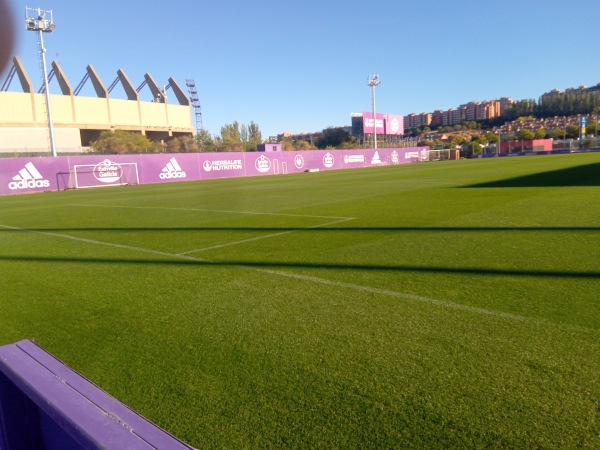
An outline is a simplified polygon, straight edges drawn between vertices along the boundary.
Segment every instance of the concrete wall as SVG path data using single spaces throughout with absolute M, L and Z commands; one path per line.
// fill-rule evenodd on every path
M 191 107 L 187 106 L 164 103 L 104 98 L 82 97 L 67 95 L 50 95 L 54 128 L 70 128 L 100 130 L 115 129 L 137 131 L 162 131 L 170 135 L 172 131 L 193 134 L 195 130 L 192 121 Z M 38 94 L 7 92 L 0 92 L 0 128 L 29 127 L 47 127 L 47 117 L 44 94 Z M 28 142 L 29 137 L 28 133 L 23 133 L 22 140 L 26 146 L 34 145 L 35 141 Z M 0 142 L 0 149 L 7 147 Z
M 13 153 L 49 153 L 50 149 L 49 132 L 48 128 L 20 127 L 0 127 L 0 153 L 10 155 Z M 55 141 L 57 148 L 60 148 L 62 152 L 70 152 L 68 153 L 80 152 L 82 147 L 79 128 L 55 128 Z
M 81 128 L 106 129 L 110 129 L 110 125 L 111 121 L 109 117 L 109 99 L 86 97 L 74 97 L 75 116 L 74 121 L 77 126 Z

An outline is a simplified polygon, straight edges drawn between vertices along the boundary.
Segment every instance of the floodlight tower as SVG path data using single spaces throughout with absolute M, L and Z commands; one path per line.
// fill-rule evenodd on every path
M 368 77 L 368 84 L 371 88 L 372 94 L 373 121 L 374 149 L 377 149 L 377 134 L 376 111 L 376 100 L 375 87 L 380 84 L 379 76 L 376 74 Z
M 45 55 L 46 51 L 43 41 L 43 33 L 53 31 L 55 27 L 51 10 L 43 10 L 39 8 L 30 8 L 26 7 L 26 16 L 25 21 L 27 30 L 38 32 L 38 45 L 41 58 L 41 65 L 45 90 L 47 112 L 49 127 L 49 133 L 51 150 L 53 158 L 57 156 L 56 151 L 54 135 L 54 131 L 50 100 L 50 94 Z

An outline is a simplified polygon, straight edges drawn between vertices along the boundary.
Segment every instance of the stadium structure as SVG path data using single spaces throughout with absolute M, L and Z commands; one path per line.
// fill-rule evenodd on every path
M 136 89 L 122 69 L 118 69 L 116 78 L 107 88 L 92 66 L 88 64 L 84 77 L 74 89 L 57 61 L 53 61 L 49 79 L 56 79 L 61 93 L 49 95 L 52 114 L 57 152 L 64 155 L 84 153 L 86 148 L 105 130 L 123 130 L 144 133 L 150 140 L 157 141 L 185 135 L 192 136 L 196 131 L 192 122 L 192 109 L 197 108 L 188 95 L 172 77 L 162 90 L 149 73 L 144 74 L 144 80 Z M 48 117 L 44 85 L 36 92 L 32 83 L 19 58 L 15 56 L 8 75 L 0 87 L 0 155 L 5 157 L 45 155 L 49 152 Z M 97 97 L 79 96 L 84 85 L 89 80 L 92 84 Z M 110 98 L 110 92 L 120 83 L 125 91 L 126 99 Z M 153 101 L 141 101 L 139 91 L 147 86 L 153 95 Z M 8 91 L 16 76 L 22 91 Z M 177 103 L 168 103 L 166 94 L 169 89 L 173 92 Z M 195 90 L 194 80 L 185 80 L 189 91 Z

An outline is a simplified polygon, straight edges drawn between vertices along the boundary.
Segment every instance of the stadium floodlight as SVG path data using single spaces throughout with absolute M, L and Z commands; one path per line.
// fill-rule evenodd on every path
M 372 94 L 372 98 L 373 120 L 373 127 L 374 145 L 374 149 L 377 149 L 377 133 L 376 106 L 376 102 L 375 87 L 380 84 L 379 76 L 376 74 L 368 77 L 368 84 L 371 88 Z
M 27 30 L 38 32 L 38 44 L 41 61 L 41 66 L 45 90 L 47 114 L 48 118 L 51 151 L 53 157 L 57 157 L 54 135 L 54 131 L 51 108 L 49 86 L 45 55 L 46 51 L 44 44 L 42 34 L 54 31 L 55 26 L 51 10 L 43 10 L 39 8 L 32 8 L 26 7 L 26 14 L 25 21 Z

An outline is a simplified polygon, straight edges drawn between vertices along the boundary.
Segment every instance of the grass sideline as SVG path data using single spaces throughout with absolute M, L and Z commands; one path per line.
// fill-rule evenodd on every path
M 428 163 L 375 168 L 0 197 L 0 345 L 30 337 L 120 400 L 196 448 L 316 447 L 320 448 L 497 447 L 599 448 L 600 438 L 600 153 Z

